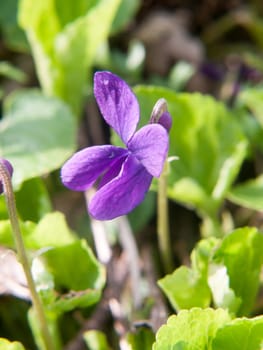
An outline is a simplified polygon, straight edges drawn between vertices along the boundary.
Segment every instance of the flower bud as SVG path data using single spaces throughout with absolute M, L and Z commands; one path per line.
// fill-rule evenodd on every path
M 165 99 L 164 98 L 160 98 L 156 103 L 153 108 L 150 120 L 150 123 L 157 123 L 161 125 L 169 132 L 170 129 L 172 125 L 172 120 L 171 116 L 168 111 L 167 107 L 167 103 Z
M 10 176 L 11 177 L 13 173 L 13 168 L 10 162 L 7 160 L 3 158 L 0 158 L 0 162 L 2 166 L 3 165 L 9 174 Z M 0 177 L 0 194 L 3 193 L 3 183 Z
M 158 121 L 158 124 L 161 124 L 167 131 L 168 132 L 170 131 L 172 124 L 172 120 L 171 116 L 168 111 L 167 111 L 163 113 L 160 117 Z

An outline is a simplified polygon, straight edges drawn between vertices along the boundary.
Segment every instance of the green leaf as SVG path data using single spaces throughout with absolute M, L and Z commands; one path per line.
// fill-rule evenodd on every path
M 16 202 L 18 211 L 20 218 L 24 221 L 30 220 L 31 221 L 38 222 L 44 215 L 52 211 L 52 206 L 50 198 L 47 190 L 42 179 L 40 178 L 34 178 L 24 182 L 19 190 L 16 194 Z
M 85 241 L 78 240 L 68 227 L 63 214 L 58 212 L 45 215 L 37 225 L 30 222 L 20 224 L 26 248 L 34 251 L 32 262 L 32 272 L 37 285 L 38 291 L 46 308 L 51 314 L 51 319 L 59 315 L 64 312 L 69 311 L 78 307 L 87 307 L 97 302 L 100 298 L 102 289 L 105 283 L 105 269 L 97 260 Z M 10 247 L 14 247 L 9 219 L 5 221 L 0 221 L 0 244 Z
M 94 304 L 95 304 L 100 300 L 101 296 L 101 288 L 99 289 L 94 289 L 90 288 L 85 290 L 79 291 L 72 291 L 68 293 L 57 296 L 56 300 L 55 300 L 48 305 L 48 309 L 49 309 L 57 315 L 74 310 L 77 308 L 86 308 Z
M 1 220 L 0 223 L 0 244 L 7 247 L 12 248 L 14 248 L 14 241 L 11 227 L 10 222 L 10 220 Z M 20 228 L 24 239 L 32 233 L 36 226 L 36 224 L 31 222 L 24 222 L 20 221 Z
M 65 218 L 63 214 L 58 212 L 54 212 L 44 216 L 38 224 L 33 223 L 28 221 L 26 222 L 20 221 L 20 226 L 25 244 L 27 249 L 36 250 L 43 248 L 47 248 L 58 247 L 75 242 L 77 238 L 71 231 L 68 227 Z M 10 247 L 14 248 L 14 244 L 12 232 L 9 220 L 2 220 L 0 223 L 0 244 Z
M 54 98 L 47 97 L 36 91 L 25 91 L 13 95 L 8 99 L 5 110 L 5 117 L 0 123 L 0 156 L 9 160 L 14 167 L 13 182 L 16 189 L 26 180 L 45 174 L 60 167 L 63 163 L 74 151 L 76 147 L 75 143 L 76 133 L 76 122 L 70 111 L 64 103 Z
M 192 268 L 182 266 L 177 269 L 171 274 L 167 275 L 158 281 L 158 284 L 166 295 L 175 310 L 188 309 L 192 307 L 209 307 L 211 300 L 211 293 L 209 288 L 207 279 L 208 275 L 208 268 L 212 253 L 218 241 L 213 238 L 201 240 L 191 254 Z
M 243 318 L 241 319 L 235 319 L 220 329 L 218 331 L 212 343 L 212 350 L 220 350 L 224 349 L 239 350 L 259 350 L 262 348 L 263 340 L 263 317 L 259 316 L 252 319 Z
M 100 299 L 102 290 L 105 283 L 105 269 L 96 259 L 85 240 L 75 240 L 75 241 L 61 245 L 47 247 L 39 252 L 32 261 L 32 272 L 39 292 L 46 309 L 51 314 L 51 319 L 76 308 L 87 307 L 95 303 Z
M 179 312 L 178 316 L 172 316 L 168 319 L 167 324 L 161 327 L 158 331 L 156 337 L 156 341 L 152 350 L 168 350 L 172 349 L 185 350 L 201 349 L 214 350 L 220 350 L 224 349 L 228 350 L 260 350 L 262 345 L 263 337 L 263 317 L 261 316 L 250 319 L 244 318 L 231 320 L 230 316 L 225 310 L 219 309 L 215 310 L 209 309 L 202 309 L 194 308 L 188 311 L 184 310 Z
M 102 288 L 104 281 L 104 277 L 99 274 L 103 270 L 102 268 L 95 258 L 91 250 L 83 239 L 82 241 L 77 241 L 70 244 L 49 250 L 42 255 L 47 263 L 48 267 L 55 279 L 56 284 L 61 287 L 71 290 L 78 291 L 90 288 Z M 76 272 L 76 266 L 78 267 Z
M 230 317 L 226 310 L 220 309 L 215 310 L 211 309 L 206 309 L 192 308 L 194 309 L 180 311 L 177 316 L 174 315 L 168 318 L 167 324 L 161 327 L 158 331 L 156 337 L 156 341 L 153 346 L 153 350 L 169 350 L 174 349 L 178 350 L 211 349 L 211 344 L 219 328 L 221 327 L 230 321 Z
M 26 32 L 33 51 L 33 54 L 37 69 L 39 79 L 44 90 L 48 95 L 58 96 L 70 105 L 74 113 L 78 115 L 81 110 L 81 106 L 86 88 L 87 81 L 90 77 L 90 70 L 98 49 L 108 36 L 114 16 L 119 6 L 120 0 L 94 0 L 90 2 L 81 0 L 71 1 L 51 0 L 43 2 L 36 2 L 33 0 L 22 0 L 20 3 L 19 20 L 20 24 Z
M 16 341 L 12 342 L 6 339 L 2 338 L 0 338 L 0 350 L 25 350 L 25 349 L 22 344 Z
M 231 201 L 239 205 L 255 210 L 263 210 L 263 177 L 262 175 L 258 177 L 258 178 L 247 181 L 244 183 L 237 185 L 228 192 L 227 198 Z
M 263 235 L 254 228 L 246 228 L 236 229 L 221 240 L 213 238 L 201 240 L 191 254 L 192 267 L 181 266 L 171 274 L 166 276 L 157 282 L 173 306 L 177 310 L 184 309 L 188 309 L 195 306 L 204 307 L 208 307 L 212 299 L 215 306 L 227 309 L 233 314 L 242 315 L 248 315 L 252 310 L 259 287 L 260 273 L 263 262 L 262 249 L 263 251 Z
M 176 93 L 170 90 L 163 88 L 139 86 L 134 89 L 140 103 L 142 113 L 141 124 L 147 124 L 153 107 L 158 98 L 166 98 L 168 105 L 168 109 L 173 119 L 173 123 L 170 133 L 170 148 L 169 155 L 178 156 L 179 160 L 170 164 L 168 193 L 171 198 L 192 206 L 211 215 L 215 215 L 226 194 L 234 180 L 246 155 L 247 141 L 239 125 L 234 116 L 222 103 L 218 102 L 211 97 L 195 93 Z
M 229 280 L 229 285 L 237 297 L 241 299 L 241 304 L 237 312 L 238 315 L 246 315 L 250 313 L 253 306 L 259 285 L 260 272 L 263 261 L 262 250 L 263 252 L 263 235 L 254 228 L 245 228 L 237 229 L 223 239 L 221 246 L 216 251 L 213 259 L 216 264 L 226 267 Z
M 44 216 L 30 233 L 25 238 L 25 243 L 28 249 L 39 249 L 47 247 L 51 248 L 56 247 L 61 247 L 68 244 L 75 242 L 77 238 L 68 227 L 66 220 L 63 214 L 59 212 L 52 212 Z
M 90 350 L 109 350 L 110 348 L 108 344 L 106 336 L 103 332 L 96 330 L 89 330 L 84 333 L 83 337 L 86 344 Z
M 168 185 L 168 196 L 173 199 L 181 200 L 189 206 L 195 208 L 201 208 L 205 205 L 207 207 L 209 202 L 212 209 L 214 206 L 213 201 L 205 191 L 195 179 L 185 176 L 174 183 L 174 186 Z M 170 166 L 169 175 L 169 181 L 171 181 L 171 177 L 173 177 L 173 173 L 177 170 L 173 168 L 181 161 L 175 163 Z M 180 163 L 179 166 L 180 168 Z
M 105 283 L 105 271 L 103 266 L 98 262 L 84 239 L 76 242 L 48 250 L 41 255 L 41 257 L 45 263 L 48 272 L 53 276 L 56 290 L 69 291 L 65 294 L 62 294 L 53 301 L 49 307 L 49 308 L 57 313 L 68 311 L 78 307 L 86 307 L 98 301 L 101 295 L 101 291 Z
M 158 284 L 165 293 L 172 305 L 175 310 L 189 309 L 195 306 L 200 307 L 208 307 L 210 303 L 211 297 L 210 290 L 205 279 L 196 271 L 189 268 L 185 266 L 182 266 L 175 270 L 173 274 L 167 275 L 165 277 L 158 281 Z

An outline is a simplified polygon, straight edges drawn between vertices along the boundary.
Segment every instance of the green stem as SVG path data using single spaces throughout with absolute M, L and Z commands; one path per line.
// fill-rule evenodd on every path
M 221 225 L 216 215 L 211 215 L 205 214 L 201 216 L 203 220 L 202 222 L 201 229 L 201 234 L 202 238 L 214 237 L 218 237 L 219 238 L 223 236 L 223 233 Z
M 173 268 L 172 255 L 170 238 L 169 225 L 168 205 L 167 194 L 167 181 L 168 163 L 166 159 L 163 171 L 159 179 L 158 184 L 158 229 L 157 227 L 159 249 L 161 256 L 162 262 L 166 273 L 171 272 Z
M 46 350 L 55 350 L 51 336 L 48 327 L 45 314 L 44 309 L 39 296 L 36 290 L 35 284 L 33 278 L 28 258 L 26 252 L 18 221 L 15 199 L 12 186 L 11 178 L 5 166 L 0 161 L 0 178 L 3 184 L 5 197 L 11 225 L 13 232 L 16 247 L 18 258 L 23 268 L 27 281 L 28 287 L 30 291 L 34 310 L 38 319 L 41 333 Z

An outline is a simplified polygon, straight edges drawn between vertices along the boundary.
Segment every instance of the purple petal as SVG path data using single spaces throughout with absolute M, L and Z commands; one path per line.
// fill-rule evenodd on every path
M 94 80 L 94 93 L 101 112 L 105 120 L 119 135 L 124 143 L 126 144 L 135 132 L 137 124 L 139 120 L 139 107 L 138 102 L 134 94 L 128 85 L 121 79 L 117 76 L 109 72 L 104 71 L 95 73 Z
M 133 137 L 130 141 L 128 145 L 129 150 L 144 166 L 147 170 L 152 176 L 159 177 L 162 171 L 165 160 L 167 155 L 168 149 L 168 134 L 165 128 L 158 124 L 150 124 L 145 126 L 135 133 Z
M 124 163 L 118 176 L 97 191 L 91 200 L 88 207 L 90 214 L 95 218 L 99 220 L 110 220 L 116 217 L 126 214 L 132 210 L 144 199 L 145 195 L 149 188 L 152 180 L 152 177 L 138 161 L 132 156 L 128 156 Z
M 122 157 L 117 159 L 111 164 L 111 166 L 103 175 L 99 183 L 98 188 L 100 188 L 104 186 L 105 184 L 109 182 L 119 174 L 126 157 Z
M 167 111 L 163 113 L 160 117 L 158 121 L 158 124 L 162 125 L 167 131 L 168 132 L 169 132 L 172 126 L 172 119 L 170 114 Z
M 64 185 L 69 188 L 76 191 L 83 191 L 89 188 L 103 172 L 107 171 L 117 159 L 127 156 L 127 150 L 122 148 L 109 145 L 103 146 L 95 146 L 86 148 L 74 154 L 63 166 L 61 170 L 61 178 Z

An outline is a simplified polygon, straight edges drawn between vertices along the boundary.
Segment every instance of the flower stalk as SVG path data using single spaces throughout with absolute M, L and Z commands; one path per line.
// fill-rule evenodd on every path
M 33 308 L 36 314 L 38 320 L 43 342 L 46 350 L 55 350 L 55 348 L 48 327 L 45 312 L 39 296 L 37 292 L 36 288 L 31 271 L 30 264 L 27 255 L 19 225 L 16 207 L 15 198 L 12 186 L 11 177 L 8 170 L 5 165 L 3 161 L 0 160 L 0 179 L 3 185 L 6 202 L 11 225 L 18 257 L 19 260 L 23 268 L 31 295 L 32 300 Z
M 168 205 L 167 192 L 167 185 L 168 163 L 167 159 L 164 164 L 163 172 L 158 180 L 158 201 L 157 205 L 158 209 L 158 221 L 157 225 L 158 241 L 159 249 L 161 257 L 165 272 L 168 273 L 172 271 L 173 267 L 172 255 L 170 238 L 169 221 Z

